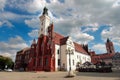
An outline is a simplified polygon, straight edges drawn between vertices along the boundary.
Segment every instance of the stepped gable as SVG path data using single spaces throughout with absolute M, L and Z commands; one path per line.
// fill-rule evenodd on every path
M 59 45 L 63 45 L 67 43 L 66 42 L 69 37 L 70 36 L 64 37 L 64 36 L 59 34 L 59 33 L 54 32 L 55 38 L 55 43 Z M 73 42 L 75 47 L 76 52 L 77 51 L 88 55 L 88 54 L 83 48 L 81 45 L 75 42 Z

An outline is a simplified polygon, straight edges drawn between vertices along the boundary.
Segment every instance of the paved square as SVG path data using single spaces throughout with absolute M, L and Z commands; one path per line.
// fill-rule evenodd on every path
M 120 72 L 118 71 L 110 73 L 95 73 L 81 72 L 76 72 L 76 76 L 73 78 L 65 78 L 65 77 L 67 74 L 67 72 L 36 72 L 38 73 L 34 72 L 0 72 L 0 80 L 120 80 Z

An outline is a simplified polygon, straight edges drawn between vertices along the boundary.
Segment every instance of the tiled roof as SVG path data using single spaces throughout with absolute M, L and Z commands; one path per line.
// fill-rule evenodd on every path
M 25 48 L 18 52 L 18 56 L 20 54 L 25 54 L 25 50 L 26 51 L 31 49 L 28 47 Z
M 60 39 L 64 38 L 65 37 L 61 35 L 55 32 L 54 32 L 55 44 L 61 45 L 60 44 Z
M 100 57 L 100 59 L 108 59 L 113 57 L 115 55 L 111 53 L 106 53 L 102 54 L 95 55 Z
M 76 51 L 86 54 L 88 54 L 82 47 L 81 45 L 75 42 L 74 41 L 75 49 Z
M 62 45 L 66 44 L 66 42 L 69 37 L 68 35 L 67 37 L 65 37 L 61 39 L 60 40 L 60 44 Z
M 66 42 L 68 38 L 68 37 L 69 36 L 65 37 L 55 32 L 54 33 L 55 39 L 55 43 L 59 45 L 63 45 L 67 43 Z M 87 55 L 89 54 L 83 49 L 81 45 L 75 42 L 74 41 L 75 50 L 84 54 L 88 54 Z

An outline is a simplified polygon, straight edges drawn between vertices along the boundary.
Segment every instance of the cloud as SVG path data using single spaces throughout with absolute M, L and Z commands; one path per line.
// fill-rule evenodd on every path
M 28 47 L 28 46 L 20 36 L 15 36 L 17 37 L 13 37 L 9 38 L 8 42 L 0 42 L 0 54 L 11 56 L 14 61 L 15 57 L 17 51 L 22 49 L 26 47 Z
M 0 21 L 0 27 L 5 26 L 10 27 L 14 27 L 14 25 L 8 21 Z
M 116 0 L 113 4 L 112 6 L 113 8 L 120 7 L 120 0 Z
M 18 0 L 20 1 L 16 0 L 11 0 L 13 1 L 8 1 L 7 3 L 8 7 L 21 10 L 22 11 L 28 12 L 29 13 L 33 13 L 40 12 L 43 7 L 45 6 L 46 2 L 46 0 Z
M 16 9 L 22 12 L 28 13 L 31 15 L 22 15 L 11 12 L 6 12 L 8 11 L 2 12 L 0 14 L 0 18 L 1 20 L 12 21 L 24 21 L 25 23 L 25 24 L 34 29 L 36 29 L 40 28 L 40 23 L 38 14 L 42 14 L 43 7 L 46 5 L 50 13 L 49 14 L 51 17 L 55 27 L 55 31 L 60 33 L 64 35 L 68 35 L 70 34 L 73 38 L 75 40 L 79 42 L 90 42 L 95 39 L 95 37 L 87 33 L 92 32 L 96 34 L 97 30 L 101 29 L 101 26 L 99 25 L 104 25 L 109 24 L 113 25 L 112 27 L 104 28 L 105 29 L 100 31 L 102 31 L 101 36 L 103 40 L 107 40 L 105 39 L 109 37 L 116 43 L 114 44 L 119 45 L 120 43 L 119 37 L 120 31 L 119 33 L 120 27 L 119 29 L 120 23 L 119 24 L 120 18 L 120 14 L 119 5 L 119 0 L 63 0 L 63 2 L 61 2 L 58 0 L 8 0 L 10 1 L 6 1 L 6 5 L 11 9 Z M 27 34 L 32 37 L 33 35 L 31 34 L 35 32 L 34 31 Z M 3 7 L 2 8 L 0 4 L 0 9 L 2 9 L 6 6 Z M 4 24 L 2 23 L 4 22 L 0 22 L 0 25 Z M 19 19 L 23 18 L 22 19 L 22 20 Z M 75 28 L 77 29 L 74 29 Z
M 18 21 L 28 18 L 29 20 L 29 18 L 33 18 L 35 16 L 33 15 L 25 15 L 19 14 L 12 12 L 6 11 L 2 11 L 4 12 L 0 12 L 0 20 L 5 20 L 9 21 L 7 20 L 11 21 L 15 21 L 13 22 Z
M 98 23 L 92 23 L 94 24 L 90 23 L 92 24 L 85 24 L 87 25 L 81 27 L 86 28 L 81 31 L 84 32 L 91 32 L 89 31 L 94 32 L 98 30 L 100 26 L 99 27 Z
M 91 41 L 94 40 L 94 37 L 86 33 L 82 33 L 80 29 L 78 28 L 73 28 L 71 32 L 70 31 L 70 36 L 72 36 L 73 40 L 74 40 L 80 43 L 85 43 L 86 44 Z
M 29 36 L 33 38 L 37 38 L 38 36 L 38 29 L 34 30 L 33 30 L 27 34 L 29 35 Z
M 38 17 L 37 18 L 33 18 L 29 20 L 25 20 L 25 22 L 24 20 L 25 24 L 32 28 L 36 28 L 39 29 L 40 27 L 40 21 Z
M 0 54 L 1 55 L 7 57 L 11 57 L 13 56 L 9 53 L 2 53 L 4 54 Z M 0 51 L 0 53 L 1 53 L 1 52 Z
M 99 52 L 99 54 L 102 53 L 100 54 L 106 53 L 106 49 L 105 44 L 101 44 L 99 43 L 97 44 L 92 47 L 92 50 L 96 51 L 98 55 Z
M 0 10 L 4 10 L 4 8 L 6 4 L 6 0 L 0 0 Z
M 119 29 L 120 31 L 120 26 L 119 28 L 120 24 L 119 26 L 113 26 L 109 28 L 103 30 L 101 34 L 103 40 L 107 40 L 105 39 L 110 38 L 115 44 L 116 45 L 120 46 L 120 34 L 119 36 L 120 32 Z

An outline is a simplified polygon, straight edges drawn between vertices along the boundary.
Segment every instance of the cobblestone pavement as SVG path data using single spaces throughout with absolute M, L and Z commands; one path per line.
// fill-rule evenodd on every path
M 94 73 L 90 72 L 91 73 L 85 72 L 76 72 L 76 76 L 72 78 L 65 78 L 65 76 L 69 73 L 67 72 L 0 72 L 0 80 L 120 80 L 120 71 L 114 71 L 116 72 L 108 73 L 96 73 L 92 72 Z

